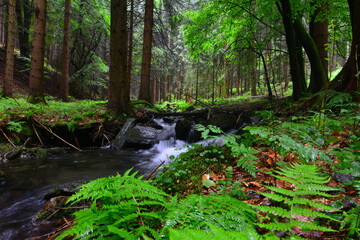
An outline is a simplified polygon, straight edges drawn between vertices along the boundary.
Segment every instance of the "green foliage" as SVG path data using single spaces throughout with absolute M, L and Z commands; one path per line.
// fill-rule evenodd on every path
M 254 223 L 256 220 L 256 213 L 248 204 L 227 196 L 212 196 L 190 195 L 180 201 L 174 201 L 170 203 L 169 212 L 167 215 L 163 230 L 165 231 L 170 228 L 185 229 L 196 229 L 206 231 L 210 230 L 209 229 L 208 223 L 228 231 L 248 232 L 256 235 L 256 232 Z
M 328 177 L 320 175 L 316 165 L 306 165 L 294 164 L 294 165 L 275 171 L 275 177 L 286 182 L 293 184 L 294 189 L 290 190 L 274 186 L 266 186 L 272 192 L 262 192 L 261 194 L 273 201 L 275 206 L 253 206 L 258 210 L 267 214 L 266 217 L 262 217 L 261 222 L 257 225 L 260 227 L 275 231 L 291 231 L 293 227 L 300 227 L 304 231 L 312 230 L 329 231 L 336 231 L 325 226 L 320 225 L 319 219 L 327 219 L 331 221 L 339 221 L 324 212 L 332 212 L 337 209 L 326 205 L 313 200 L 310 198 L 317 197 L 330 197 L 334 196 L 328 193 L 339 189 L 323 186 L 329 181 Z
M 137 171 L 131 174 L 129 169 L 123 176 L 119 175 L 106 178 L 101 178 L 90 182 L 82 186 L 79 192 L 68 199 L 74 203 L 88 200 L 91 206 L 87 209 L 81 210 L 75 213 L 76 219 L 75 226 L 63 233 L 58 239 L 63 239 L 67 236 L 73 236 L 75 233 L 75 239 L 105 238 L 108 239 L 135 239 L 141 237 L 157 237 L 156 227 L 158 227 L 160 221 L 163 220 L 163 211 L 167 204 L 167 199 L 168 195 L 152 185 L 147 181 L 143 181 L 140 177 L 136 177 Z
M 189 229 L 182 230 L 174 229 L 170 229 L 170 233 L 169 238 L 171 240 L 189 240 L 210 239 L 219 239 L 236 240 L 241 239 L 246 240 L 259 239 L 259 235 L 255 232 L 242 232 L 225 230 L 219 227 L 217 227 L 211 224 L 207 223 L 210 229 L 206 232 L 201 230 Z
M 11 131 L 16 131 L 14 132 L 20 133 L 24 128 L 24 124 L 26 124 L 26 122 L 24 121 L 20 121 L 14 122 L 16 121 L 9 121 L 11 122 L 7 122 L 7 126 L 6 128 Z
M 313 115 L 304 117 L 293 117 L 291 122 L 281 122 L 277 120 L 272 116 L 268 117 L 269 121 L 268 125 L 262 126 L 248 126 L 245 128 L 252 135 L 258 138 L 254 140 L 260 144 L 264 144 L 272 147 L 283 156 L 291 152 L 295 153 L 303 163 L 307 163 L 319 161 L 323 161 L 332 165 L 331 156 L 335 154 L 340 156 L 344 156 L 350 152 L 353 154 L 347 157 L 358 155 L 354 150 L 344 149 L 335 149 L 334 151 L 324 152 L 322 148 L 324 145 L 334 141 L 333 133 L 342 131 L 342 130 L 347 124 L 352 125 L 355 121 L 351 114 L 346 114 L 346 116 L 338 118 L 331 118 L 315 112 Z M 346 154 L 341 153 L 345 150 Z M 355 140 L 354 143 L 358 141 Z
M 105 117 L 106 111 L 104 107 L 105 101 L 91 101 L 87 100 L 70 102 L 66 102 L 55 101 L 51 99 L 47 99 L 47 105 L 36 105 L 28 103 L 25 99 L 21 98 L 17 99 L 10 99 L 0 98 L 0 116 L 3 121 L 7 121 L 7 129 L 19 133 L 22 131 L 30 132 L 26 129 L 26 121 L 34 117 L 46 125 L 64 124 L 68 125 L 69 129 L 74 130 L 81 121 L 81 123 L 90 124 L 99 121 L 99 118 Z M 57 122 L 52 120 L 54 119 L 58 120 Z
M 202 125 L 196 125 L 196 129 L 201 132 L 202 139 L 221 139 L 225 146 L 229 148 L 233 157 L 237 159 L 237 166 L 241 167 L 247 172 L 254 176 L 256 175 L 256 165 L 258 158 L 254 155 L 260 152 L 249 146 L 247 146 L 243 143 L 239 142 L 239 136 L 234 135 L 230 134 L 226 134 L 219 128 L 215 126 L 209 125 L 206 127 Z M 221 136 L 217 136 L 211 135 L 211 133 L 217 135 L 221 134 Z
M 171 102 L 165 101 L 161 103 L 156 104 L 155 107 L 158 111 L 169 111 L 176 112 L 187 111 L 193 107 L 193 104 L 189 102 L 187 102 L 183 100 L 179 100 Z
M 355 239 L 360 237 L 360 206 L 355 207 L 357 208 L 351 209 L 349 213 L 344 213 L 344 217 L 345 216 L 341 224 L 341 228 L 344 229 L 346 229 L 348 231 L 348 235 L 351 236 L 355 237 Z
M 164 171 L 157 173 L 156 180 L 157 186 L 167 192 L 184 194 L 199 193 L 201 192 L 202 182 L 201 178 L 203 174 L 222 171 L 225 164 L 234 162 L 236 160 L 230 155 L 229 149 L 218 146 L 208 146 L 204 147 L 200 145 L 194 144 L 188 151 L 179 155 L 176 159 L 164 167 Z

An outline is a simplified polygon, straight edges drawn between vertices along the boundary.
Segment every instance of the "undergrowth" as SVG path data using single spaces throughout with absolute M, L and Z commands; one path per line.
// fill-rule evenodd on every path
M 245 133 L 240 136 L 222 133 L 219 129 L 213 126 L 197 126 L 204 139 L 213 141 L 212 145 L 204 146 L 197 144 L 188 147 L 188 151 L 175 158 L 158 174 L 155 181 L 144 181 L 134 173 L 96 180 L 85 185 L 70 200 L 90 202 L 90 207 L 77 213 L 74 226 L 60 236 L 72 235 L 77 239 L 207 239 L 301 239 L 308 238 L 313 239 L 337 235 L 350 239 L 358 239 L 360 231 L 360 209 L 358 205 L 360 188 L 360 136 L 359 132 L 360 124 L 359 109 L 357 103 L 352 103 L 348 95 L 338 95 L 330 93 L 319 110 L 310 112 L 306 115 L 293 117 L 285 121 L 267 110 L 260 113 L 264 120 L 262 126 L 251 126 L 244 129 Z M 332 177 L 335 173 L 344 175 L 350 179 L 343 182 L 335 181 Z M 343 193 L 350 188 L 352 193 L 347 196 Z M 344 208 L 345 202 L 355 203 Z

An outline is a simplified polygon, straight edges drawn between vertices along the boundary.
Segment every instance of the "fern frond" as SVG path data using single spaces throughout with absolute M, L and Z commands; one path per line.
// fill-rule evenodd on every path
M 316 224 L 312 222 L 305 222 L 293 220 L 292 222 L 294 225 L 295 226 L 300 227 L 303 231 L 314 230 L 326 232 L 334 232 L 338 230 L 336 230 L 322 226 Z
M 312 210 L 307 208 L 303 208 L 293 207 L 291 209 L 291 214 L 299 215 L 300 216 L 313 217 L 317 217 L 329 219 L 335 221 L 339 221 L 321 212 Z
M 263 192 L 264 193 L 260 193 L 264 196 L 270 199 L 275 201 L 280 202 L 284 201 L 287 202 L 291 201 L 290 199 L 278 194 L 271 193 L 267 193 Z
M 90 201 L 91 205 L 89 209 L 81 210 L 75 213 L 76 220 L 74 226 L 62 234 L 60 239 L 66 236 L 76 235 L 73 239 L 98 239 L 99 237 L 109 239 L 132 239 L 150 234 L 153 236 L 160 223 L 163 219 L 163 210 L 167 205 L 167 198 L 170 196 L 149 183 L 149 181 L 143 181 L 141 176 L 137 177 L 137 172 L 132 173 L 130 169 L 122 175 L 110 176 L 111 177 L 97 179 L 86 184 L 81 187 L 80 191 L 71 197 L 70 201 L 78 202 L 83 200 Z
M 270 206 L 258 206 L 254 205 L 253 207 L 257 209 L 262 212 L 266 213 L 270 213 L 274 215 L 282 217 L 289 218 L 291 217 L 291 213 L 286 209 L 280 207 Z
M 317 202 L 313 201 L 309 199 L 305 198 L 294 197 L 291 202 L 293 203 L 291 204 L 302 204 L 307 205 L 307 206 L 316 208 L 321 209 L 325 211 L 330 211 L 330 212 L 334 211 L 334 208 L 330 206 Z
M 293 190 L 285 189 L 273 186 L 268 186 L 268 189 L 272 191 L 272 193 L 260 193 L 264 196 L 280 204 L 285 207 L 267 206 L 252 206 L 262 212 L 266 213 L 271 216 L 271 215 L 285 218 L 286 223 L 280 223 L 274 222 L 266 224 L 262 222 L 259 226 L 268 229 L 278 231 L 290 231 L 292 227 L 297 226 L 305 229 L 325 231 L 335 231 L 333 230 L 315 223 L 303 222 L 296 220 L 296 216 L 302 216 L 306 218 L 323 218 L 338 222 L 338 220 L 320 211 L 313 210 L 313 208 L 321 209 L 325 211 L 333 212 L 337 210 L 332 207 L 313 201 L 311 199 L 299 197 L 300 196 L 321 196 L 332 197 L 334 196 L 325 192 L 338 190 L 324 185 L 329 181 L 329 177 L 321 176 L 319 175 L 316 165 L 299 165 L 295 164 L 275 172 L 283 175 L 273 175 L 277 178 L 293 184 L 294 188 Z
M 293 224 L 289 223 L 272 222 L 270 223 L 265 224 L 263 223 L 258 223 L 257 225 L 262 228 L 274 231 L 291 231 L 294 226 Z

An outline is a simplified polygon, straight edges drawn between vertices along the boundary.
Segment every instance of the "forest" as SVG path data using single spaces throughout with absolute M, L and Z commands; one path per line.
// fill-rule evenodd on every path
M 0 0 L 0 239 L 182 239 L 360 239 L 360 1 L 354 0 L 75 0 Z

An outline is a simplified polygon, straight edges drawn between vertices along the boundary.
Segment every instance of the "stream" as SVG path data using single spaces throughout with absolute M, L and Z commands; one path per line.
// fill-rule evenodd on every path
M 109 176 L 118 173 L 122 173 L 131 168 L 138 171 L 143 175 L 149 174 L 161 161 L 175 152 L 175 147 L 180 147 L 184 142 L 172 140 L 173 141 L 162 142 L 156 145 L 153 149 L 145 151 L 118 150 L 108 149 L 96 149 L 51 156 L 45 159 L 20 159 L 12 160 L 6 163 L 0 161 L 0 170 L 4 172 L 6 181 L 4 185 L 0 185 L 0 240 L 18 240 L 42 235 L 51 231 L 51 226 L 44 225 L 36 225 L 32 224 L 32 220 L 35 214 L 43 207 L 46 200 L 43 199 L 44 195 L 50 190 L 62 184 L 71 183 L 77 181 L 87 181 L 101 177 Z

